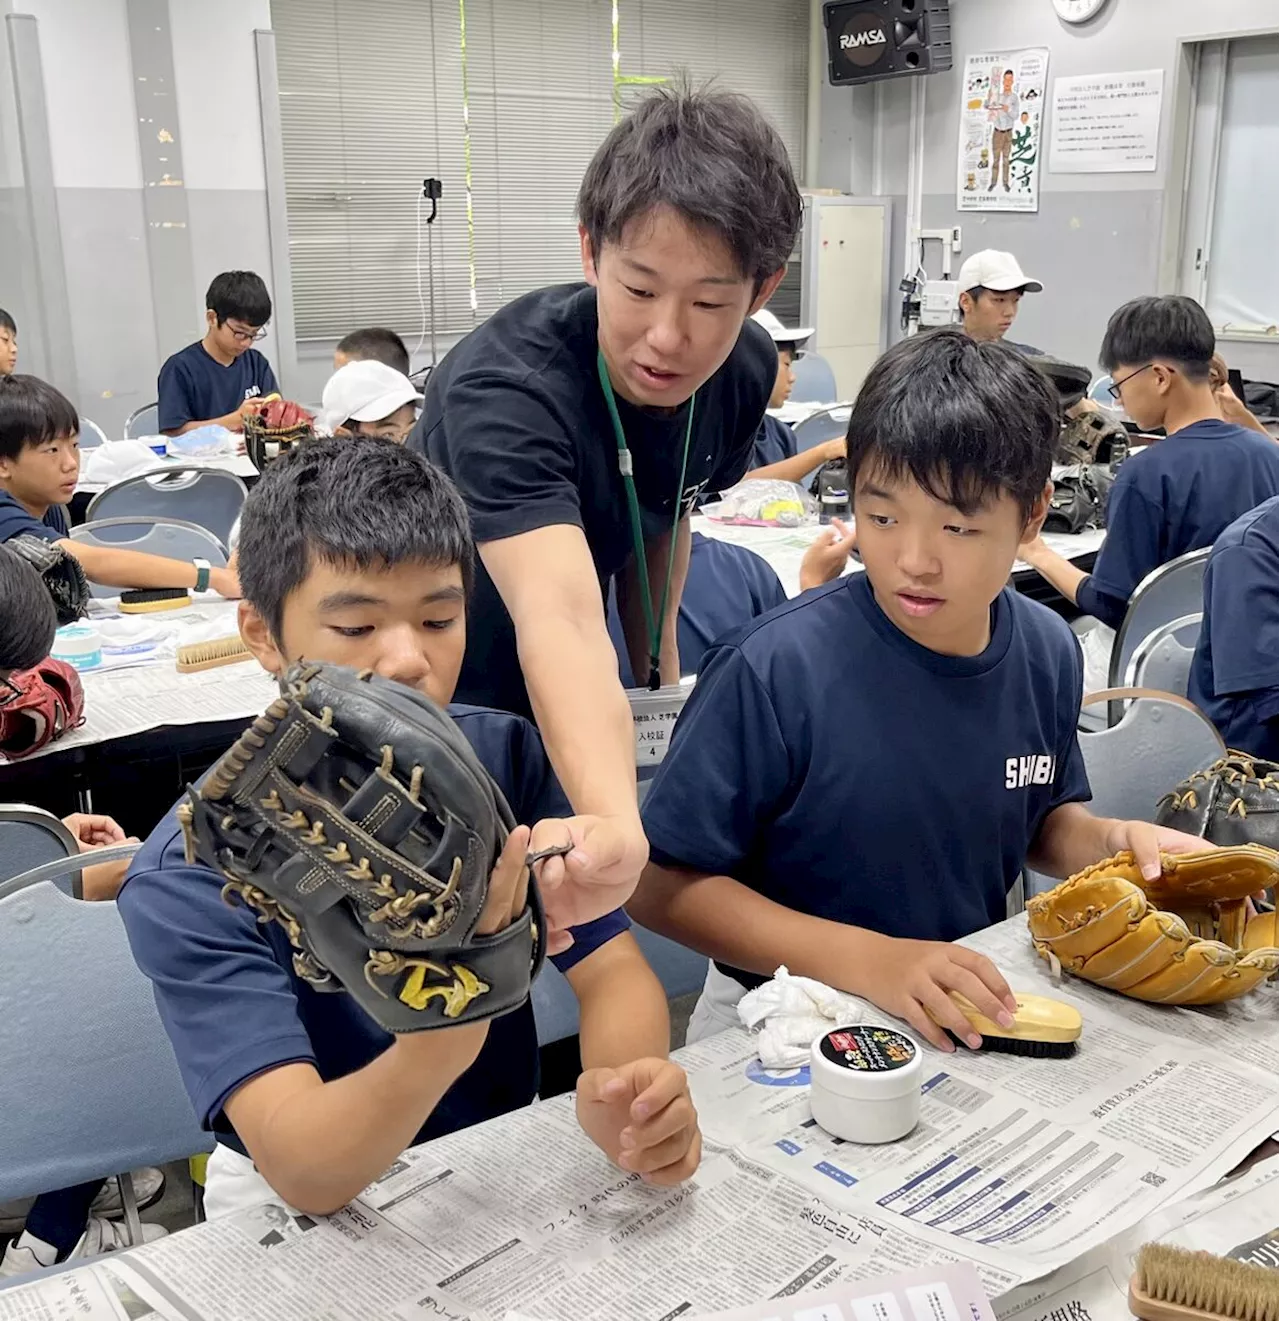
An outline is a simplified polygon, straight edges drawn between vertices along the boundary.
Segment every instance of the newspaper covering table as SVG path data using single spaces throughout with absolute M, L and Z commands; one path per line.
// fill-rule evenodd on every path
M 655 1189 L 610 1165 L 577 1128 L 570 1097 L 560 1097 L 411 1150 L 355 1202 L 333 1217 L 312 1221 L 271 1203 L 1 1295 L 0 1319 L 185 1317 L 186 1321 L 449 1317 L 495 1321 L 509 1310 L 545 1321 L 686 1318 L 881 1275 L 949 1263 L 971 1263 L 1005 1321 L 1111 1321 L 1116 1268 L 1104 1246 L 1150 1216 L 1169 1220 L 1171 1204 L 1210 1187 L 1276 1130 L 1276 995 L 1273 987 L 1230 1005 L 1195 1011 L 1147 1006 L 1072 980 L 1053 987 L 1019 917 L 963 942 L 994 956 L 1015 988 L 1053 993 L 1081 1008 L 1087 1025 L 1079 1054 L 1068 1062 L 928 1051 L 921 1125 L 905 1141 L 882 1148 L 836 1143 L 811 1125 L 804 1073 L 765 1074 L 745 1033 L 727 1032 L 683 1051 L 707 1144 L 697 1177 L 677 1189 Z M 1053 1313 L 1087 1287 L 1090 1312 Z
M 83 672 L 80 677 L 85 697 L 85 722 L 27 760 L 127 737 L 161 727 L 249 719 L 260 713 L 277 694 L 277 684 L 254 659 L 185 675 L 176 669 L 176 644 L 237 634 L 237 602 L 209 596 L 177 611 L 129 617 L 168 634 L 151 653 L 128 658 L 129 663 Z M 88 623 L 101 623 L 118 601 L 95 601 Z
M 740 525 L 718 522 L 704 516 L 694 516 L 691 527 L 706 536 L 744 546 L 763 557 L 775 571 L 788 597 L 799 595 L 801 563 L 811 544 L 824 528 L 815 522 L 793 528 Z M 1043 540 L 1054 550 L 1068 560 L 1076 560 L 1099 550 L 1105 539 L 1105 530 L 1091 529 L 1078 534 L 1044 533 Z M 1018 559 L 1013 566 L 1012 572 L 1028 571 L 1032 567 Z M 852 558 L 846 572 L 860 572 L 864 566 Z

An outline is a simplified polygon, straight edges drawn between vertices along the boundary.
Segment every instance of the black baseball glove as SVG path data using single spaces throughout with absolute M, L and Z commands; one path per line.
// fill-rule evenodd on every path
M 508 804 L 447 713 L 414 690 L 364 671 L 302 662 L 281 679 L 282 695 L 254 722 L 179 809 L 189 860 L 197 858 L 226 876 L 225 899 L 239 898 L 259 911 L 259 921 L 280 921 L 295 948 L 294 971 L 319 989 L 349 992 L 384 1029 L 398 1034 L 497 1017 L 524 1004 L 546 948 L 545 922 L 534 883 L 524 913 L 505 930 L 487 937 L 474 932 L 489 892 L 490 876 L 514 821 Z
M 1275 763 L 1230 751 L 1225 757 L 1186 778 L 1158 803 L 1155 823 L 1199 836 L 1221 847 L 1255 842 L 1276 850 L 1280 835 L 1278 809 L 1280 798 L 1280 770 Z
M 31 534 L 22 534 L 7 541 L 4 546 L 32 565 L 40 575 L 54 603 L 59 626 L 71 623 L 83 616 L 87 611 L 90 594 L 88 582 L 79 561 L 53 543 Z

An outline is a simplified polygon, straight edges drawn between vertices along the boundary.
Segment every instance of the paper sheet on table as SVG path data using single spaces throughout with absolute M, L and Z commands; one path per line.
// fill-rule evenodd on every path
M 1180 1233 L 1199 1244 L 1211 1223 L 1218 1241 L 1242 1246 L 1275 1228 L 1275 1163 L 1177 1206 L 1222 1177 L 1276 1128 L 1275 990 L 1207 1010 L 1157 1009 L 1071 980 L 1055 986 L 1034 954 L 1021 916 L 965 942 L 995 958 L 1013 984 L 1077 1003 L 1086 1018 L 1081 1052 L 1069 1062 L 929 1052 L 921 1126 L 905 1142 L 880 1148 L 833 1142 L 810 1124 L 806 1072 L 768 1074 L 759 1067 L 747 1033 L 724 1033 L 679 1053 L 690 1072 L 706 1144 L 696 1178 L 675 1189 L 653 1188 L 611 1165 L 578 1129 L 571 1097 L 560 1097 L 407 1152 L 349 1208 L 317 1222 L 262 1207 L 197 1227 L 111 1259 L 110 1266 L 160 1316 L 199 1321 L 448 1318 L 497 1321 L 509 1312 L 544 1321 L 638 1321 L 703 1314 L 810 1295 L 899 1272 L 969 1263 L 1003 1321 L 1124 1321 L 1113 1305 L 1125 1269 L 1100 1253 L 1128 1250 L 1134 1233 Z M 6 1311 L 0 1292 L 0 1318 L 60 1313 Z
M 253 659 L 187 675 L 176 670 L 177 646 L 236 635 L 237 602 L 217 598 L 197 601 L 177 611 L 135 616 L 119 616 L 110 600 L 94 602 L 88 623 L 125 645 L 135 629 L 150 642 L 140 652 L 107 657 L 108 664 L 80 673 L 85 696 L 86 723 L 49 744 L 36 758 L 131 736 L 159 727 L 248 719 L 260 713 L 279 692 L 276 683 Z

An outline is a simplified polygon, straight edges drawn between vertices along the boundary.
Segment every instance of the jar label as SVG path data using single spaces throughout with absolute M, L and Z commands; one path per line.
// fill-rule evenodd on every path
M 885 1027 L 860 1025 L 839 1029 L 826 1035 L 821 1042 L 820 1050 L 823 1057 L 840 1067 L 855 1071 L 876 1073 L 893 1071 L 909 1064 L 916 1057 L 916 1048 L 913 1042 L 900 1032 Z

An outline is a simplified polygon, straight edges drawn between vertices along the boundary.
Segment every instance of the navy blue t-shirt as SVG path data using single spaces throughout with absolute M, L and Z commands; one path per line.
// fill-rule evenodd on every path
M 1048 812 L 1062 804 L 1091 797 L 1075 730 L 1083 680 L 1079 650 L 1066 624 L 1045 607 L 1006 588 L 992 605 L 991 642 L 978 657 L 948 657 L 909 640 L 880 610 L 864 573 L 807 592 L 720 643 L 706 658 L 642 812 L 654 862 L 732 877 L 789 909 L 903 938 L 952 941 L 1005 918 L 1007 895 Z M 750 988 L 766 979 L 722 964 L 722 970 Z
M 1280 644 L 1277 579 L 1280 572 L 1280 497 L 1274 497 L 1232 523 L 1215 543 L 1205 571 L 1203 619 L 1189 682 L 1188 697 L 1211 718 L 1229 748 L 1273 761 L 1279 760 L 1277 655 Z
M 69 538 L 69 529 L 65 507 L 57 504 L 48 507 L 42 519 L 35 518 L 8 491 L 0 491 L 0 544 L 20 535 L 28 534 L 53 542 Z
M 690 565 L 677 620 L 677 633 L 681 675 L 695 674 L 703 656 L 717 639 L 787 601 L 785 590 L 769 563 L 748 548 L 693 532 Z M 625 687 L 636 687 L 615 600 L 611 598 L 608 616 L 609 631 L 619 657 L 621 678 Z
M 754 455 L 750 465 L 753 470 L 781 462 L 798 454 L 797 436 L 793 428 L 773 416 L 766 414 L 754 439 Z
M 1079 609 L 1118 629 L 1134 589 L 1150 572 L 1189 551 L 1209 547 L 1234 520 L 1276 494 L 1280 486 L 1280 446 L 1259 432 L 1220 419 L 1198 421 L 1128 457 L 1118 471 L 1107 502 L 1107 535 L 1090 576 L 1081 583 L 1076 596 Z
M 278 386 L 268 359 L 255 349 L 249 348 L 227 366 L 218 363 L 206 350 L 201 342 L 197 341 L 168 358 L 161 368 L 158 380 L 158 429 L 163 432 L 175 430 L 192 421 L 209 421 L 238 410 L 245 400 L 278 392 Z
M 366 1066 L 393 1041 L 348 995 L 320 992 L 294 974 L 289 938 L 279 924 L 260 925 L 251 909 L 221 900 L 222 877 L 207 867 L 185 863 L 181 832 L 171 811 L 135 856 L 118 901 L 136 962 L 153 983 L 155 997 L 194 1108 L 202 1124 L 232 1146 L 242 1149 L 222 1109 L 227 1099 L 241 1084 L 263 1071 L 294 1061 L 313 1063 L 324 1081 L 332 1081 Z M 491 1022 L 485 1045 L 475 1063 L 447 1092 L 414 1141 L 427 1140 L 530 1103 L 538 1085 L 538 1049 L 532 1007 L 528 1005 Z M 503 713 L 451 705 L 449 711 L 523 824 L 570 814 L 568 805 L 549 765 L 537 733 L 526 721 Z M 631 925 L 620 910 L 574 930 L 575 944 L 552 961 L 564 972 Z
M 407 443 L 453 478 L 467 504 L 476 541 L 483 544 L 556 524 L 581 527 L 590 548 L 605 601 L 609 583 L 632 555 L 632 537 L 616 442 L 597 373 L 597 317 L 595 289 L 583 283 L 539 289 L 506 305 L 453 348 L 428 379 L 422 414 Z M 722 367 L 697 391 L 692 440 L 679 504 L 687 512 L 704 490 L 719 491 L 734 485 L 749 468 L 752 444 L 778 371 L 774 342 L 758 324 L 748 321 Z M 529 715 L 529 701 L 518 659 L 514 627 L 494 583 L 479 563 L 467 621 L 467 650 L 458 688 L 459 699 Z M 675 506 L 689 405 L 661 415 L 618 398 L 617 405 L 631 454 L 644 534 L 651 539 L 670 529 Z

